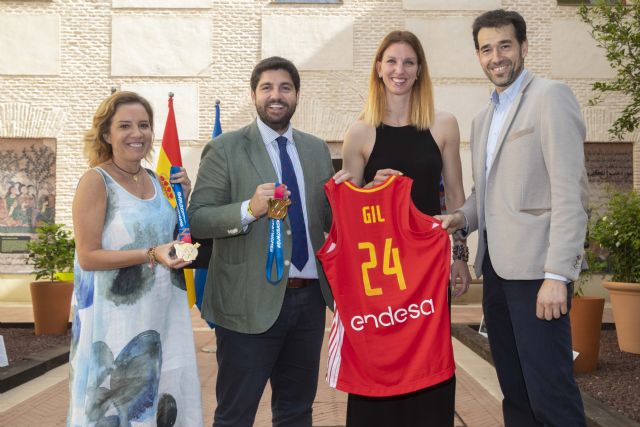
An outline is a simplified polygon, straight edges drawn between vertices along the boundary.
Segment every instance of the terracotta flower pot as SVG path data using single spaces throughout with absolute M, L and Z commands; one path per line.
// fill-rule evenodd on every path
M 571 325 L 572 344 L 573 350 L 580 353 L 574 362 L 574 373 L 584 373 L 591 372 L 597 368 L 600 343 L 600 336 L 605 299 L 600 297 L 580 296 L 582 297 L 574 297 L 571 303 L 570 317 Z
M 71 298 L 73 290 L 73 282 L 56 282 L 45 281 L 41 282 L 31 282 L 30 287 L 34 317 L 35 335 L 49 334 L 60 335 L 66 333 L 69 322 Z
M 634 283 L 610 282 L 605 281 L 604 286 L 610 294 L 618 342 L 621 351 L 640 354 L 640 284 Z

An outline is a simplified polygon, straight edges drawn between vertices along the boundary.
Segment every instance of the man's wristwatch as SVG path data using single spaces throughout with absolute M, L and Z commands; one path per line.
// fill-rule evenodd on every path
M 256 216 L 253 212 L 250 205 L 250 201 L 247 205 L 247 213 L 251 216 L 255 218 Z

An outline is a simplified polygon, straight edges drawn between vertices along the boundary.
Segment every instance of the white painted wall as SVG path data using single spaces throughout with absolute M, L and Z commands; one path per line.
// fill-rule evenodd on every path
M 280 56 L 285 57 L 293 61 L 299 70 L 353 70 L 353 45 L 354 41 L 353 18 L 349 17 L 313 17 L 301 16 L 274 15 L 262 17 L 262 58 L 273 56 Z
M 441 17 L 437 18 L 422 19 L 410 18 L 405 21 L 405 27 L 416 34 L 422 43 L 427 59 L 431 76 L 435 78 L 482 78 L 484 75 L 478 63 L 471 35 L 471 25 L 474 17 Z
M 112 19 L 111 76 L 173 76 L 180 77 L 208 75 L 211 62 L 211 20 L 188 16 L 164 16 L 158 17 L 135 15 L 116 15 Z
M 60 73 L 60 16 L 53 14 L 21 15 L 0 14 L 0 75 L 56 75 Z

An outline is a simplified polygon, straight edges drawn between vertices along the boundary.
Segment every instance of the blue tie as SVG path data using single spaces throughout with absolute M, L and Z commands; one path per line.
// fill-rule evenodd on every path
M 283 182 L 291 193 L 290 198 L 292 202 L 288 209 L 288 213 L 292 234 L 292 263 L 300 272 L 308 261 L 308 248 L 305 225 L 299 188 L 293 165 L 290 157 L 287 152 L 286 146 L 287 142 L 287 138 L 283 136 L 279 136 L 276 140 L 278 144 L 281 168 L 282 178 Z

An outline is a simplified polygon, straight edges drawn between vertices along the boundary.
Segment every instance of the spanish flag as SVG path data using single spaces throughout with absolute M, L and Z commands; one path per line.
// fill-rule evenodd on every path
M 182 166 L 182 162 L 177 129 L 173 105 L 173 93 L 170 93 L 168 103 L 168 114 L 162 140 L 156 171 L 160 181 L 164 194 L 173 207 L 176 208 L 176 199 L 170 183 L 170 169 L 172 165 L 177 166 Z M 184 269 L 188 300 L 189 307 L 192 307 L 196 300 L 193 270 L 189 269 Z

